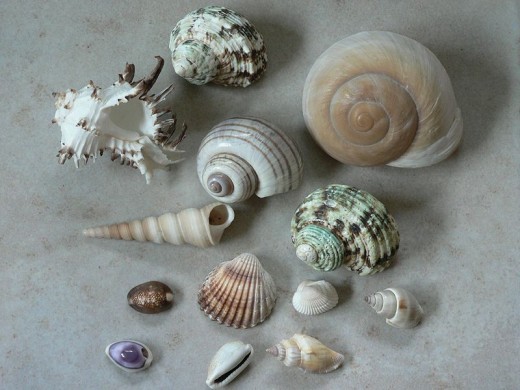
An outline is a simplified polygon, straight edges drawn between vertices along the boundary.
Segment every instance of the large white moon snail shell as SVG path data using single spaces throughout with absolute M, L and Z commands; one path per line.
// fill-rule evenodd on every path
M 239 202 L 248 198 L 255 194 L 262 198 L 296 189 L 302 180 L 303 172 L 303 164 L 300 152 L 297 146 L 291 138 L 271 123 L 257 118 L 241 117 L 228 119 L 216 125 L 206 136 L 202 141 L 197 156 L 197 172 L 201 183 L 206 191 L 218 201 L 229 203 Z
M 149 241 L 160 244 L 165 242 L 176 245 L 189 244 L 203 248 L 218 244 L 225 230 L 234 220 L 234 211 L 230 206 L 220 203 L 212 203 L 200 209 L 192 208 L 185 209 L 177 213 L 167 213 L 157 217 L 149 217 L 142 219 L 85 229 L 83 233 L 88 237 L 144 241 Z
M 148 77 L 133 82 L 135 68 L 133 64 L 127 64 L 118 81 L 106 88 L 96 87 L 92 81 L 86 86 L 78 91 L 70 89 L 65 92 L 52 94 L 58 99 L 55 104 L 57 109 L 53 122 L 62 127 L 61 147 L 58 154 L 60 165 L 72 157 L 78 167 L 79 160 L 89 161 L 106 152 L 111 154 L 112 161 L 120 158 L 121 163 L 140 169 L 148 184 L 155 170 L 179 161 L 177 146 L 185 137 L 186 129 L 185 125 L 179 137 L 173 135 L 177 126 L 174 114 L 170 119 L 159 119 L 171 110 L 157 107 L 173 90 L 172 84 L 156 96 L 148 93 L 156 81 L 165 61 L 157 55 L 157 65 Z
M 388 288 L 380 292 L 377 292 L 369 296 L 365 297 L 365 301 L 380 315 L 386 318 L 387 324 L 397 328 L 413 328 L 419 324 L 423 315 L 423 309 L 415 297 L 408 291 L 402 288 Z
M 267 61 L 266 50 L 262 36 L 246 18 L 234 11 L 223 7 L 209 6 L 191 12 L 179 21 L 171 33 L 169 46 L 172 53 L 172 61 L 174 69 L 177 74 L 193 84 L 201 85 L 210 82 L 227 86 L 247 87 L 261 76 L 266 69 Z
M 332 157 L 343 163 L 362 166 L 386 164 L 399 167 L 422 167 L 437 163 L 448 157 L 457 147 L 461 140 L 463 127 L 461 115 L 448 74 L 434 54 L 421 44 L 409 38 L 395 33 L 379 31 L 367 31 L 350 36 L 334 44 L 321 55 L 311 68 L 305 83 L 303 97 L 303 114 L 309 131 L 318 144 Z

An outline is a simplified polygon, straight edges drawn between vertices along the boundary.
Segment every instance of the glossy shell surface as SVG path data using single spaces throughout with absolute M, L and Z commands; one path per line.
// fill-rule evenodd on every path
M 211 82 L 227 86 L 247 87 L 261 76 L 267 67 L 267 59 L 266 50 L 262 36 L 246 18 L 234 11 L 223 7 L 209 6 L 191 12 L 179 21 L 171 33 L 169 46 L 172 53 L 172 61 L 175 72 L 191 83 L 199 85 Z
M 326 346 L 318 340 L 310 336 L 299 334 L 295 334 L 289 339 L 283 340 L 265 351 L 274 356 L 288 367 L 296 366 L 306 372 L 317 373 L 322 374 L 330 372 L 338 368 L 344 362 L 344 355 L 334 351 Z
M 309 315 L 317 315 L 329 311 L 337 305 L 339 297 L 336 290 L 332 284 L 324 280 L 316 281 L 304 280 L 298 287 L 292 299 L 292 303 L 295 310 L 302 314 Z
M 257 257 L 248 253 L 244 253 L 229 261 L 224 262 L 217 266 L 206 278 L 198 293 L 198 302 L 200 307 L 209 318 L 223 324 L 237 328 L 248 328 L 253 327 L 262 322 L 269 316 L 275 304 L 276 298 L 276 287 L 272 278 L 263 268 Z
M 189 208 L 176 213 L 167 213 L 157 217 L 149 217 L 142 219 L 85 229 L 82 233 L 87 237 L 145 241 L 149 241 L 160 244 L 167 242 L 174 245 L 189 244 L 203 248 L 218 244 L 225 230 L 234 220 L 234 211 L 230 206 L 220 203 L 213 203 L 199 209 L 195 208 Z
M 303 97 L 303 112 L 308 129 L 318 144 L 332 157 L 343 163 L 364 166 L 385 164 L 401 167 L 421 167 L 434 164 L 446 158 L 457 148 L 462 136 L 462 119 L 448 74 L 435 55 L 420 43 L 399 34 L 381 31 L 366 31 L 348 37 L 334 44 L 319 57 L 312 67 L 305 82 Z
M 174 135 L 176 127 L 176 120 L 174 115 L 167 119 L 163 116 L 171 111 L 157 106 L 173 91 L 173 85 L 169 86 L 156 96 L 148 94 L 158 77 L 164 63 L 162 57 L 156 57 L 158 62 L 150 75 L 137 81 L 133 81 L 135 69 L 134 64 L 127 64 L 118 81 L 107 88 L 97 87 L 92 81 L 86 86 L 78 91 L 70 89 L 62 93 L 55 93 L 57 110 L 53 122 L 61 127 L 61 147 L 58 154 L 59 163 L 63 164 L 67 160 L 72 158 L 78 168 L 80 160 L 88 161 L 106 153 L 111 155 L 112 161 L 119 159 L 122 165 L 128 165 L 140 170 L 148 184 L 156 169 L 178 162 L 180 158 L 177 146 L 185 137 L 186 129 L 185 125 L 179 136 Z
M 261 198 L 289 191 L 297 188 L 303 177 L 303 162 L 299 149 L 292 139 L 282 131 L 272 124 L 262 119 L 247 117 L 237 117 L 225 120 L 214 127 L 201 142 L 197 157 L 197 172 L 201 183 L 206 191 L 217 200 L 227 203 L 232 203 L 244 200 L 255 194 Z
M 111 344 L 106 347 L 105 353 L 114 364 L 123 370 L 129 372 L 135 372 L 144 370 L 151 365 L 153 358 L 151 350 L 147 346 L 140 342 L 131 340 L 122 340 Z
M 129 291 L 127 295 L 128 304 L 134 309 L 139 312 L 149 314 L 158 313 L 170 309 L 173 303 L 173 293 L 169 286 L 161 282 L 155 281 L 150 281 L 136 286 Z
M 308 195 L 296 210 L 291 223 L 291 236 L 298 257 L 316 270 L 329 271 L 336 269 L 343 265 L 361 275 L 369 275 L 387 268 L 399 248 L 399 233 L 394 219 L 388 212 L 385 206 L 371 194 L 350 186 L 334 184 L 315 191 Z
M 208 370 L 208 375 L 206 383 L 210 388 L 215 389 L 225 386 L 235 379 L 250 363 L 254 351 L 251 344 L 246 344 L 240 341 L 234 341 L 225 344 L 219 349 L 211 361 Z
M 377 292 L 369 296 L 365 297 L 365 301 L 380 315 L 386 318 L 387 324 L 397 328 L 412 328 L 418 325 L 421 321 L 424 313 L 422 307 L 414 296 L 409 291 L 402 288 L 388 288 L 380 292 Z

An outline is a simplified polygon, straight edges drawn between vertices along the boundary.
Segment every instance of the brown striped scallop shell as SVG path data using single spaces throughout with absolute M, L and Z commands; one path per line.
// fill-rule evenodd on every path
M 243 253 L 232 260 L 224 262 L 217 266 L 206 278 L 198 293 L 198 302 L 200 307 L 209 318 L 223 324 L 237 328 L 251 328 L 264 321 L 270 314 L 275 304 L 276 298 L 276 287 L 272 278 L 263 268 L 257 257 L 248 253 Z
M 216 125 L 203 139 L 197 155 L 197 172 L 202 185 L 208 193 L 220 202 L 229 203 L 239 202 L 250 197 L 255 193 L 262 198 L 296 189 L 302 180 L 303 172 L 303 164 L 300 152 L 293 140 L 271 123 L 257 118 L 241 117 L 234 117 L 226 120 Z

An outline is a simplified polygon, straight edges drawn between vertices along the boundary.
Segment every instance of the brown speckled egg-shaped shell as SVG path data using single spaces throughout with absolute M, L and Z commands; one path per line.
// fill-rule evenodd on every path
M 156 281 L 150 281 L 134 287 L 128 293 L 127 298 L 129 305 L 138 312 L 149 314 L 154 314 L 170 309 L 173 303 L 173 293 L 169 286 L 163 283 Z

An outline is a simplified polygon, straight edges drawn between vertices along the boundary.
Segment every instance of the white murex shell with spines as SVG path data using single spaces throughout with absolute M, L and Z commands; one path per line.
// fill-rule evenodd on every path
M 181 153 L 176 148 L 185 136 L 186 126 L 178 137 L 173 136 L 176 126 L 176 120 L 174 115 L 169 119 L 161 120 L 161 116 L 171 111 L 167 109 L 161 109 L 157 106 L 173 91 L 173 84 L 166 88 L 156 96 L 147 94 L 156 81 L 165 61 L 157 55 L 158 63 L 149 76 L 137 81 L 133 81 L 135 70 L 134 64 L 127 64 L 123 73 L 119 75 L 119 80 L 109 87 L 105 88 L 96 87 L 92 81 L 86 86 L 78 91 L 70 89 L 65 92 L 52 94 L 58 99 L 55 104 L 57 109 L 53 122 L 62 127 L 61 147 L 58 154 L 59 163 L 63 164 L 68 159 L 73 158 L 77 166 L 80 159 L 84 159 L 85 163 L 91 158 L 93 159 L 107 151 L 111 154 L 112 161 L 121 158 L 121 164 L 126 164 L 139 169 L 149 183 L 155 169 L 164 167 L 181 160 L 174 154 Z
M 408 291 L 402 288 L 388 288 L 380 292 L 377 292 L 369 296 L 365 297 L 365 301 L 380 315 L 386 318 L 387 324 L 397 328 L 413 328 L 419 324 L 423 315 L 423 309 L 415 297 Z
M 260 119 L 247 117 L 238 117 L 228 119 L 216 125 L 206 136 L 202 141 L 197 156 L 197 172 L 201 183 L 207 192 L 217 200 L 227 203 L 232 203 L 241 201 L 251 197 L 254 193 L 261 198 L 289 191 L 297 188 L 302 179 L 303 171 L 303 163 L 299 149 L 292 139 L 275 126 L 268 122 Z
M 233 341 L 225 344 L 217 351 L 210 363 L 206 383 L 210 388 L 214 389 L 222 387 L 228 384 L 238 376 L 250 363 L 254 351 L 251 344 L 246 344 L 240 341 Z
M 212 203 L 200 209 L 194 208 L 189 208 L 176 213 L 167 213 L 157 217 L 150 217 L 143 219 L 85 229 L 83 233 L 88 237 L 144 241 L 149 241 L 160 244 L 166 242 L 176 245 L 189 244 L 202 248 L 218 244 L 225 229 L 234 221 L 234 211 L 230 206 L 220 203 Z
M 223 7 L 209 6 L 191 12 L 179 21 L 171 33 L 169 46 L 172 53 L 172 61 L 175 72 L 192 84 L 201 85 L 209 82 L 229 86 L 246 87 L 258 79 L 266 69 L 267 61 L 266 50 L 262 36 L 246 18 L 234 11 Z
M 307 315 L 317 315 L 330 310 L 336 306 L 338 302 L 338 295 L 336 290 L 332 284 L 324 280 L 316 281 L 304 280 L 298 287 L 293 297 L 292 302 L 294 309 L 300 313 Z
M 448 157 L 457 147 L 461 140 L 463 128 L 461 112 L 457 104 L 449 76 L 443 66 L 433 53 L 417 41 L 395 33 L 382 31 L 366 31 L 352 35 L 332 45 L 314 63 L 306 79 L 303 96 L 303 114 L 308 129 L 315 140 L 329 155 L 343 163 L 364 166 L 386 164 L 398 167 L 422 167 L 434 164 Z

